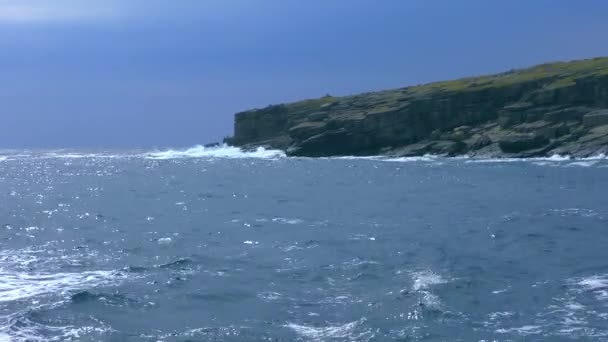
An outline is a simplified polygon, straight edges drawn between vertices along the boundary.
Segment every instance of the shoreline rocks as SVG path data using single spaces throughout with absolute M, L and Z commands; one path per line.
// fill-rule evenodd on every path
M 548 156 L 555 154 L 570 154 L 577 157 L 586 157 L 608 149 L 608 57 L 570 62 L 546 64 L 501 74 L 463 79 L 343 97 L 330 96 L 237 113 L 235 117 L 235 134 L 224 142 L 238 146 L 262 146 L 285 150 L 288 155 L 313 157 L 351 155 L 368 155 L 415 156 L 427 154 L 449 155 L 480 155 L 513 157 Z

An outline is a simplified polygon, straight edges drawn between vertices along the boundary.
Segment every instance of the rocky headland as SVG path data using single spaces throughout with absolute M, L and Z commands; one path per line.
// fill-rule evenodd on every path
M 463 155 L 491 157 L 525 157 L 559 155 L 585 157 L 608 153 L 608 57 L 577 61 L 550 63 L 494 75 L 475 77 L 341 97 L 330 96 L 246 111 L 235 114 L 234 137 L 226 138 L 225 143 L 245 148 L 264 147 L 285 150 L 288 155 L 318 157 L 322 156 L 369 155 L 414 156 L 429 154 L 452 156 Z

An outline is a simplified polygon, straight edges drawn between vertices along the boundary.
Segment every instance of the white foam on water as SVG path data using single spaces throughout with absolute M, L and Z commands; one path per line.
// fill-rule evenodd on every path
M 544 161 L 541 161 L 537 162 L 532 162 L 533 165 L 542 166 L 546 166 L 555 167 L 560 166 L 560 163 L 558 162 Z
M 225 145 L 214 147 L 206 147 L 199 145 L 183 150 L 171 150 L 150 152 L 143 155 L 144 158 L 148 159 L 163 160 L 193 158 L 227 158 L 234 159 L 247 158 L 270 159 L 285 157 L 285 153 L 283 151 L 275 150 L 268 150 L 262 147 L 258 147 L 255 151 L 244 151 L 237 147 Z
M 268 301 L 273 301 L 281 299 L 283 297 L 282 294 L 281 294 L 277 292 L 262 292 L 257 295 L 257 297 L 263 300 Z
M 438 155 L 427 154 L 422 156 L 402 157 L 390 157 L 381 155 L 371 156 L 348 156 L 324 157 L 319 159 L 354 160 L 371 160 L 387 162 L 433 162 L 438 163 L 444 161 L 463 161 L 466 163 L 526 163 L 531 162 L 536 165 L 543 166 L 551 166 L 568 165 L 567 162 L 571 162 L 572 166 L 593 166 L 598 162 L 604 160 L 608 160 L 608 157 L 604 154 L 600 154 L 595 156 L 580 158 L 573 157 L 568 155 L 561 155 L 557 154 L 547 157 L 513 158 L 511 157 L 482 157 L 466 155 L 450 157 Z
M 577 280 L 579 281 L 574 284 L 586 291 L 599 292 L 603 291 L 608 290 L 608 273 L 603 275 L 595 275 Z
M 410 288 L 417 293 L 419 297 L 419 304 L 427 307 L 436 308 L 441 308 L 442 302 L 438 295 L 434 294 L 431 290 L 433 286 L 447 283 L 450 281 L 437 273 L 430 270 L 422 270 L 424 271 L 412 272 L 410 273 L 413 283 Z
M 8 159 L 8 157 L 4 156 L 0 156 L 0 162 L 7 161 Z M 1 339 L 1 334 L 0 337 Z
M 362 266 L 376 265 L 380 265 L 380 263 L 376 261 L 372 260 L 367 260 L 356 258 L 349 260 L 342 263 L 341 268 L 344 269 L 353 269 L 358 268 Z
M 79 289 L 113 284 L 123 277 L 120 273 L 113 271 L 96 271 L 76 273 L 36 274 L 17 273 L 0 271 L 0 303 L 20 300 L 46 294 L 60 294 Z
M 91 153 L 71 152 L 55 151 L 51 151 L 43 154 L 37 157 L 44 159 L 115 159 L 131 157 L 134 155 L 128 153 L 120 154 L 115 154 L 106 152 L 98 153 Z M 30 155 L 26 158 L 31 158 L 32 156 Z
M 88 341 L 93 339 L 89 338 L 91 334 L 100 335 L 104 335 L 116 331 L 97 320 L 95 320 L 100 326 L 85 326 L 77 327 L 69 325 L 65 326 L 58 326 L 44 325 L 30 320 L 20 315 L 21 314 L 11 315 L 2 318 L 5 322 L 0 325 L 0 342 L 11 341 L 11 342 L 54 341 L 80 341 L 83 336 L 89 335 Z
M 277 217 L 272 219 L 273 222 L 283 224 L 288 224 L 293 225 L 300 224 L 304 222 L 302 219 L 292 218 L 287 218 Z
M 562 155 L 554 154 L 554 155 L 544 158 L 539 158 L 546 161 L 566 161 L 571 159 L 572 158 L 566 155 Z
M 392 162 L 432 162 L 436 161 L 441 157 L 430 155 L 425 155 L 423 156 L 408 157 L 404 157 L 390 158 L 382 159 L 383 161 Z
M 598 160 L 588 160 L 584 161 L 580 161 L 572 162 L 567 164 L 566 167 L 571 167 L 575 166 L 584 167 L 591 167 L 595 165 L 600 161 Z
M 507 288 L 504 289 L 496 290 L 492 291 L 492 294 L 501 294 L 506 292 L 510 290 Z
M 172 243 L 172 238 L 170 237 L 163 237 L 165 238 L 160 238 L 157 240 L 158 244 L 163 244 L 163 245 Z
M 36 273 L 16 271 L 38 261 L 35 250 L 11 251 L 16 254 L 1 253 L 0 257 L 3 267 L 11 268 L 10 272 L 4 268 L 0 269 L 0 304 L 24 301 L 31 301 L 26 309 L 0 316 L 0 341 L 56 341 L 77 340 L 82 336 L 94 334 L 104 334 L 112 329 L 103 325 L 78 327 L 72 326 L 53 326 L 30 321 L 25 314 L 30 311 L 64 304 L 70 293 L 100 286 L 116 285 L 125 279 L 125 275 L 116 271 L 93 271 L 78 273 Z M 37 307 L 30 306 L 41 302 L 40 297 L 49 297 L 55 298 L 51 302 L 47 302 Z
M 319 327 L 296 324 L 297 323 L 289 323 L 285 325 L 285 327 L 293 330 L 300 336 L 313 341 L 345 340 L 348 341 L 370 341 L 375 336 L 372 332 L 368 330 L 357 332 L 357 328 L 367 320 L 364 318 L 360 319 L 360 320 L 340 325 L 332 325 Z
M 384 158 L 383 156 L 379 156 L 375 155 L 377 156 L 348 156 L 328 157 L 322 157 L 319 159 L 329 159 L 348 160 L 380 160 Z
M 580 160 L 604 160 L 608 159 L 608 155 L 607 157 L 604 153 L 594 156 L 584 158 L 580 158 Z
M 503 318 L 508 318 L 512 317 L 516 315 L 514 312 L 506 311 L 502 311 L 504 312 L 494 312 L 489 314 L 489 318 L 494 321 L 499 320 Z
M 520 158 L 472 158 L 470 159 L 465 161 L 465 163 L 504 163 L 519 162 L 526 161 L 526 159 Z
M 542 166 L 547 165 L 553 166 L 561 163 L 570 162 L 576 163 L 580 162 L 591 161 L 599 161 L 607 159 L 606 155 L 602 154 L 595 156 L 588 157 L 582 158 L 577 158 L 566 155 L 558 155 L 556 154 L 549 157 L 542 157 L 520 158 L 501 158 L 465 157 L 467 163 L 501 163 L 524 162 L 534 162 L 534 164 Z M 456 159 L 456 157 L 451 159 Z
M 282 251 L 287 253 L 288 252 L 299 250 L 303 250 L 303 248 L 299 246 L 295 245 L 288 245 L 290 246 L 282 247 L 281 248 Z
M 412 275 L 413 282 L 412 289 L 416 291 L 425 290 L 430 288 L 430 287 L 435 285 L 444 284 L 448 282 L 448 280 L 444 278 L 440 275 L 432 271 L 428 270 L 417 272 L 413 272 Z
M 496 332 L 500 334 L 517 333 L 517 334 L 527 336 L 525 335 L 541 334 L 542 332 L 542 328 L 541 326 L 533 325 L 524 325 L 526 326 L 511 328 L 505 328 L 497 329 Z
M 429 291 L 424 290 L 420 290 L 419 293 L 423 296 L 421 296 L 419 304 L 423 304 L 425 306 L 433 308 L 440 308 L 442 307 L 442 303 L 440 298 L 436 295 Z
M 590 217 L 594 217 L 598 215 L 599 214 L 595 211 L 591 209 L 579 208 L 567 208 L 563 209 L 552 209 L 549 211 L 560 214 L 562 216 L 573 216 Z

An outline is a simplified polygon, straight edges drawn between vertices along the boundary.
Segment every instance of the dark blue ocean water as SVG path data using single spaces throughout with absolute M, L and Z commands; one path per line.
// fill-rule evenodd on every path
M 400 159 L 290 159 L 265 150 L 246 155 L 229 148 L 207 151 L 200 148 L 182 152 L 148 153 L 21 152 L 5 151 L 0 158 L 0 341 L 488 341 L 608 341 L 608 161 L 603 159 L 574 161 L 557 158 L 516 161 L 426 158 Z

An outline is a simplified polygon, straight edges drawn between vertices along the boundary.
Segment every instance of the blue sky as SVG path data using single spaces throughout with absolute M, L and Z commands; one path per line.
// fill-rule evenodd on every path
M 216 141 L 232 133 L 232 119 L 235 112 L 276 103 L 321 96 L 325 94 L 342 95 L 500 71 L 548 61 L 565 60 L 608 55 L 606 40 L 608 1 L 602 0 L 458 0 L 140 0 L 0 0 L 0 147 L 176 147 Z

